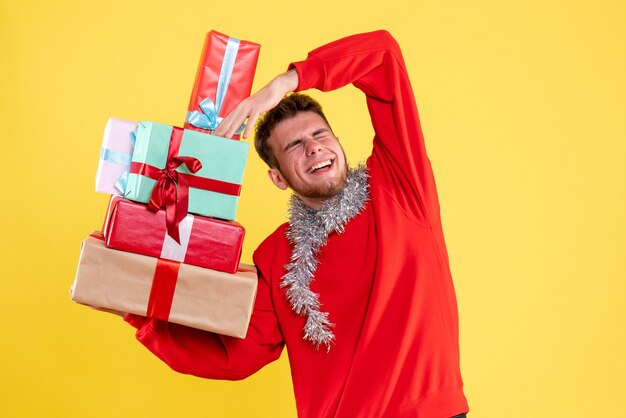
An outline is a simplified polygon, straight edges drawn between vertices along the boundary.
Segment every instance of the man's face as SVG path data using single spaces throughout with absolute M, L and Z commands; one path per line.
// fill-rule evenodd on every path
M 315 209 L 319 209 L 324 201 L 335 196 L 344 188 L 347 174 L 347 165 L 344 152 L 338 140 L 322 117 L 311 111 L 297 113 L 294 117 L 282 121 L 274 128 L 268 141 L 279 167 L 269 169 L 268 174 L 276 186 L 284 190 L 289 187 L 309 206 Z

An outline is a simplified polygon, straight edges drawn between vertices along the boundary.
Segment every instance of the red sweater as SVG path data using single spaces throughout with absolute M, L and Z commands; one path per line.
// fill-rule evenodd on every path
M 345 38 L 313 50 L 306 60 L 292 64 L 299 74 L 299 90 L 314 88 L 327 91 L 352 83 L 365 93 L 375 132 L 372 156 L 368 159 L 371 198 L 361 213 L 348 223 L 343 234 L 332 233 L 318 255 L 320 262 L 310 289 L 320 295 L 321 310 L 329 314 L 336 340 L 329 353 L 323 348 L 317 350 L 302 338 L 305 318 L 294 314 L 279 285 L 291 253 L 291 247 L 285 236 L 286 224 L 281 226 L 261 244 L 253 256 L 260 273 L 258 294 L 247 337 L 243 340 L 222 336 L 132 315 L 126 320 L 138 328 L 137 339 L 176 371 L 213 379 L 242 379 L 279 357 L 283 347 L 287 345 L 299 417 L 395 417 L 448 418 L 468 410 L 462 387 L 459 363 L 457 307 L 440 220 L 437 194 L 430 163 L 426 154 L 415 101 L 401 52 L 396 42 L 387 32 L 379 31 Z

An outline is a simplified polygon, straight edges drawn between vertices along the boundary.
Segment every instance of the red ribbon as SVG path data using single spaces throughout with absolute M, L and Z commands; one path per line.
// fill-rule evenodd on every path
M 148 317 L 168 321 L 175 290 L 180 266 L 178 262 L 162 259 L 158 259 L 155 271 L 153 277 L 151 291 L 148 303 L 146 316 Z
M 190 187 L 236 196 L 240 195 L 241 185 L 214 179 L 206 178 L 176 171 L 180 165 L 186 165 L 191 173 L 195 173 L 202 168 L 201 162 L 193 157 L 176 155 L 182 142 L 183 128 L 173 127 L 166 166 L 162 169 L 144 163 L 132 162 L 130 166 L 130 173 L 136 174 L 158 180 L 152 192 L 148 208 L 154 212 L 158 211 L 161 207 L 165 207 L 167 232 L 176 242 L 180 244 L 178 225 L 188 213 L 188 196 Z
M 105 241 L 105 238 L 100 231 L 94 231 L 90 234 L 90 238 L 91 237 L 101 240 L 101 241 Z
M 158 258 L 153 277 L 151 289 L 147 309 L 146 316 L 167 321 L 169 318 L 181 263 L 174 261 Z M 90 237 L 100 240 L 105 241 L 105 237 L 98 231 L 95 231 L 90 234 Z
M 148 207 L 151 211 L 156 212 L 162 207 L 165 207 L 166 213 L 166 222 L 168 234 L 178 243 L 180 244 L 178 225 L 185 217 L 188 211 L 188 199 L 189 187 L 187 179 L 177 172 L 176 168 L 184 164 L 193 173 L 197 172 L 202 166 L 200 161 L 192 157 L 184 157 L 176 156 L 167 161 L 166 168 L 160 171 L 159 176 L 152 192 Z

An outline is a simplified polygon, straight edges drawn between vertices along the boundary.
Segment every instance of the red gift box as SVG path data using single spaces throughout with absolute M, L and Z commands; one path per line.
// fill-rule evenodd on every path
M 151 212 L 144 204 L 133 202 L 118 196 L 112 196 L 103 229 L 107 247 L 115 249 L 184 263 L 229 273 L 235 273 L 239 265 L 245 231 L 239 223 L 224 221 L 206 217 L 189 215 L 179 224 L 180 244 L 176 243 L 166 232 L 165 211 Z
M 185 128 L 205 132 L 209 132 L 214 130 L 220 118 L 225 116 L 231 112 L 237 104 L 250 95 L 261 45 L 252 42 L 236 39 L 212 30 L 207 34 L 196 76 L 189 104 Z

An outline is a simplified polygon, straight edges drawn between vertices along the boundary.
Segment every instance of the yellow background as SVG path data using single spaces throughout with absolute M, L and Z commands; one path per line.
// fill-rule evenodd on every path
M 108 117 L 182 124 L 205 33 L 212 29 L 263 44 L 254 91 L 312 48 L 348 34 L 386 27 L 402 45 L 418 101 L 428 148 L 438 182 L 445 230 L 459 300 L 463 373 L 473 418 L 594 417 L 622 416 L 626 407 L 626 256 L 626 134 L 626 9 L 622 1 L 384 1 L 240 1 L 236 2 L 176 1 L 1 1 L 0 6 L 0 115 L 2 126 L 1 282 L 0 417 L 295 417 L 295 407 L 286 356 L 243 382 L 209 381 L 174 373 L 135 341 L 132 329 L 118 318 L 74 304 L 68 297 L 82 240 L 102 223 L 108 197 L 93 191 L 102 132 Z M 256 155 L 249 158 L 238 218 L 247 229 L 243 260 L 250 262 L 253 248 L 283 220 L 287 194 L 272 188 Z M 372 133 L 361 94 L 351 87 L 321 96 L 330 118 L 353 163 L 367 155 Z

